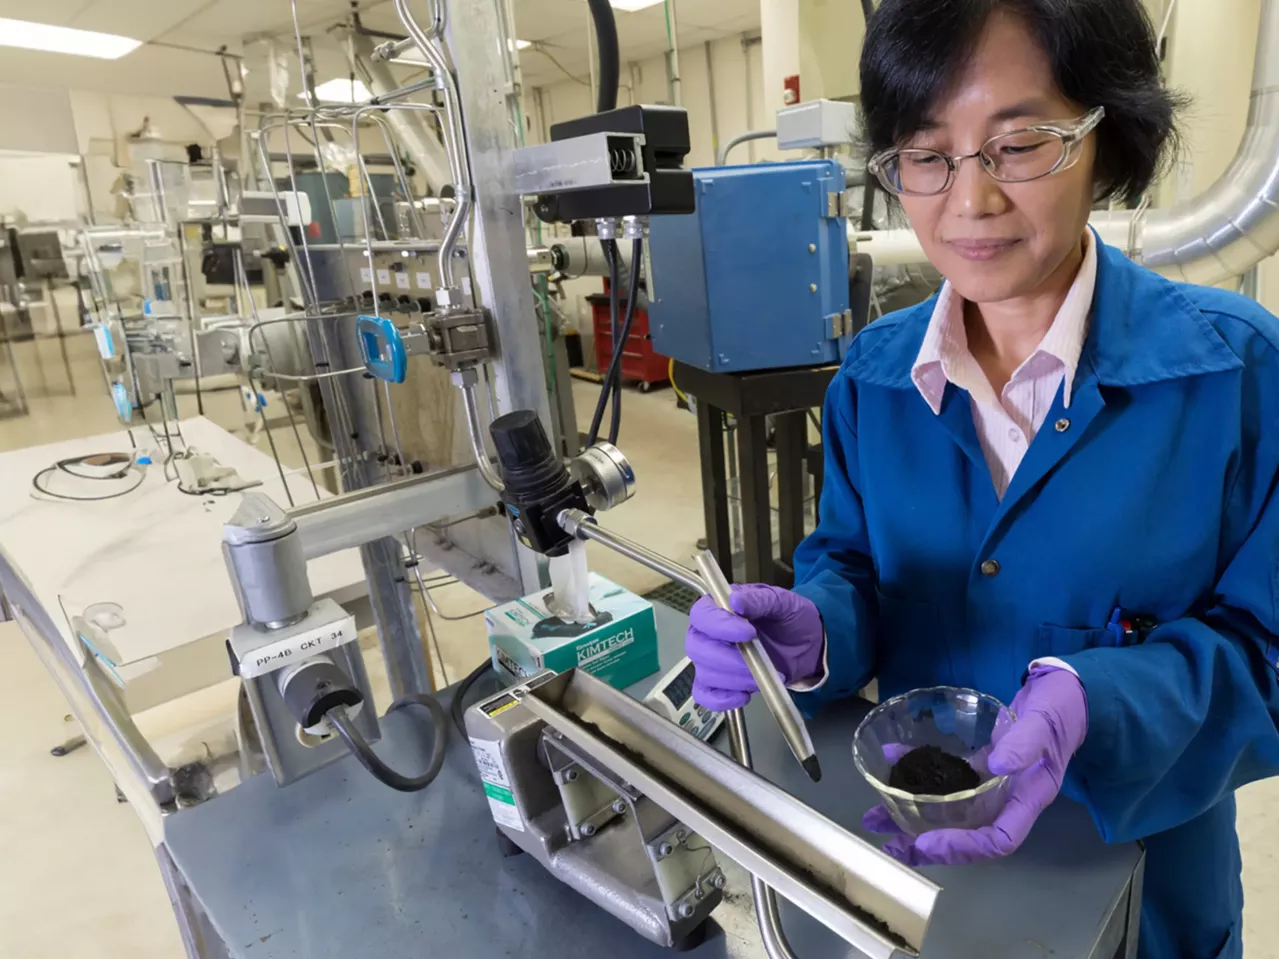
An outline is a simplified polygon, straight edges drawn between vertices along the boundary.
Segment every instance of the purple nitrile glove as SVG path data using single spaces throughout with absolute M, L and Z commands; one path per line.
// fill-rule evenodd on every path
M 733 585 L 730 602 L 734 612 L 723 611 L 709 595 L 701 598 L 690 610 L 690 625 L 686 638 L 686 653 L 696 666 L 693 693 L 694 700 L 708 710 L 721 711 L 744 707 L 758 687 L 737 647 L 758 637 L 786 685 L 812 677 L 820 671 L 824 649 L 824 631 L 820 613 L 812 602 L 788 590 L 766 585 Z
M 1084 740 L 1088 724 L 1087 698 L 1079 679 L 1070 671 L 1048 666 L 1034 668 L 1010 707 L 1018 720 L 1009 726 L 996 728 L 996 740 L 986 760 L 991 774 L 1013 776 L 1007 803 L 993 825 L 973 830 L 938 829 L 914 838 L 904 835 L 883 805 L 874 807 L 863 817 L 863 827 L 872 832 L 893 834 L 883 851 L 910 866 L 962 864 L 1007 856 L 1021 846 L 1039 815 L 1058 796 L 1067 764 Z

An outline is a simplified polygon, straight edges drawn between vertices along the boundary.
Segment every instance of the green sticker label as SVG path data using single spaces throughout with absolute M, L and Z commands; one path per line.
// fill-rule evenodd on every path
M 505 803 L 514 806 L 515 802 L 512 792 L 508 788 L 485 782 L 484 787 L 486 794 L 490 799 Z

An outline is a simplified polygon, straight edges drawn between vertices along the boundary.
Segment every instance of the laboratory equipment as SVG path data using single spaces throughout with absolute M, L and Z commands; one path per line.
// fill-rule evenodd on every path
M 812 780 L 817 781 L 821 778 L 820 765 L 804 720 L 760 641 L 757 637 L 751 641 L 741 645 L 741 653 L 771 714 L 777 722 L 791 751 Z M 697 567 L 715 602 L 722 609 L 732 613 L 730 585 L 710 550 L 704 550 L 696 555 Z
M 714 373 L 839 364 L 864 317 L 854 318 L 850 298 L 850 278 L 853 273 L 845 215 L 846 170 L 835 159 L 695 169 L 697 209 L 691 216 L 654 216 L 650 224 L 652 262 L 649 316 L 654 348 L 667 357 Z
M 660 720 L 649 708 L 578 669 L 558 675 L 544 673 L 478 704 L 466 713 L 467 728 L 495 821 L 506 838 L 593 901 L 662 946 L 684 941 L 718 904 L 724 883 L 713 849 L 720 849 L 869 957 L 889 958 L 897 949 L 916 954 L 922 946 L 939 889 L 934 883 L 901 865 L 741 765 L 673 724 Z
M 864 718 L 854 734 L 852 750 L 855 767 L 877 789 L 894 821 L 911 837 L 939 828 L 973 829 L 991 825 L 1007 801 L 1011 783 L 1009 776 L 992 776 L 984 762 L 997 729 L 1017 718 L 995 698 L 971 689 L 944 686 L 918 689 L 882 702 Z M 940 747 L 945 753 L 967 761 L 982 781 L 974 788 L 941 795 L 916 794 L 889 785 L 892 767 L 912 750 L 924 746 Z
M 699 740 L 706 741 L 715 735 L 724 721 L 723 713 L 708 710 L 696 703 L 692 696 L 693 683 L 696 670 L 695 664 L 687 656 L 660 678 L 645 698 L 645 704 L 668 720 L 684 729 Z
M 378 739 L 377 718 L 372 708 L 357 709 L 373 699 L 358 640 L 354 618 L 331 599 L 313 600 L 297 523 L 263 494 L 248 494 L 224 529 L 223 550 L 245 622 L 231 631 L 227 645 L 234 673 L 242 679 L 257 736 L 255 743 L 244 743 L 244 749 L 260 748 L 268 768 L 282 787 L 345 754 L 327 713 L 338 705 L 349 708 L 366 742 Z

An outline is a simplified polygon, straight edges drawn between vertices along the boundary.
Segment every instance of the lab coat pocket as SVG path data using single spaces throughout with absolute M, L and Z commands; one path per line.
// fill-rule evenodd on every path
M 1043 623 L 1039 629 L 1038 648 L 1034 656 L 1061 656 L 1079 652 L 1088 649 L 1118 645 L 1115 634 L 1106 629 L 1096 628 L 1072 628 Z
M 894 695 L 909 689 L 929 685 L 951 684 L 955 681 L 947 644 L 942 629 L 942 619 L 936 606 L 929 603 L 892 596 L 877 589 L 876 594 L 879 607 L 879 672 L 881 696 Z

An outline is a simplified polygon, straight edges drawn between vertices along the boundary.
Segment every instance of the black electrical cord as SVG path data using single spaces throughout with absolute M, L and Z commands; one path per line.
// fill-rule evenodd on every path
M 406 776 L 390 768 L 379 758 L 355 726 L 344 706 L 336 706 L 325 714 L 340 737 L 357 760 L 376 778 L 389 787 L 404 792 L 414 792 L 422 790 L 435 780 L 441 771 L 448 744 L 448 721 L 443 708 L 433 696 L 417 694 L 404 697 L 393 704 L 387 713 L 409 705 L 419 705 L 431 712 L 433 732 L 430 760 L 425 771 L 417 777 Z
M 612 339 L 612 356 L 616 356 L 619 346 L 618 334 L 619 300 L 619 278 L 620 270 L 619 261 L 620 255 L 615 240 L 602 240 L 601 244 L 609 269 L 610 334 Z M 589 448 L 597 442 L 612 387 L 606 373 L 601 380 L 601 389 L 588 433 L 586 444 Z M 614 365 L 611 357 L 609 369 Z
M 598 70 L 597 113 L 616 109 L 620 76 L 620 54 L 615 16 L 610 0 L 588 0 L 588 7 L 593 20 L 596 37 Z
M 633 242 L 630 280 L 628 286 L 626 313 L 620 328 L 613 324 L 613 349 L 609 365 L 602 382 L 600 395 L 587 438 L 587 446 L 597 443 L 605 406 L 611 395 L 612 405 L 608 442 L 616 444 L 620 432 L 621 408 L 622 360 L 636 313 L 639 290 L 639 280 L 643 240 L 637 237 Z M 616 277 L 617 252 L 614 248 L 615 258 L 610 259 L 610 276 L 611 292 L 616 295 L 617 289 Z M 615 299 L 611 299 L 610 306 L 615 305 Z
M 637 308 L 643 240 L 637 237 L 633 242 L 631 271 L 626 312 L 619 338 L 615 343 L 615 348 L 610 367 L 613 384 L 613 402 L 608 442 L 617 444 L 621 422 L 621 408 L 622 362 Z
M 491 660 L 485 660 L 458 683 L 450 704 L 450 714 L 453 722 L 458 732 L 463 738 L 467 738 L 464 716 L 466 705 L 465 700 L 472 686 L 483 677 L 492 667 Z
M 90 460 L 96 459 L 106 456 L 119 456 L 123 454 L 89 454 L 60 460 L 36 473 L 31 480 L 32 487 L 40 494 L 56 499 L 78 502 L 94 502 L 108 500 L 124 496 L 138 489 L 145 480 L 145 472 L 136 466 L 132 458 L 128 456 L 128 461 L 121 469 L 107 474 L 95 475 L 77 472 L 73 467 L 88 464 Z M 131 472 L 136 473 L 136 480 L 130 487 L 100 496 L 77 496 L 55 492 L 40 484 L 42 478 L 60 471 L 82 480 L 93 481 L 106 481 L 122 479 Z

